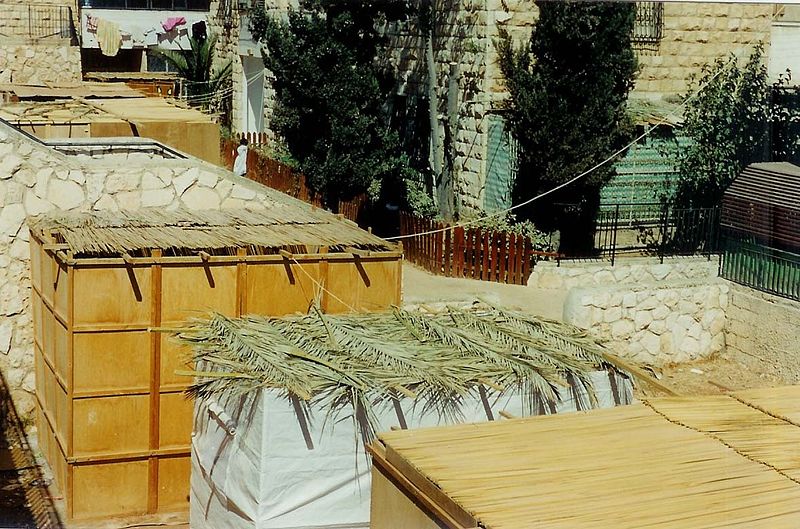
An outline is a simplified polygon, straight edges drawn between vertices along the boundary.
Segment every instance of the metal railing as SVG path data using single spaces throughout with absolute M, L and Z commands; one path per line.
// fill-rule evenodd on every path
M 658 1 L 636 1 L 635 6 L 636 14 L 634 28 L 631 40 L 634 45 L 651 45 L 659 43 L 663 35 L 664 9 L 664 2 Z
M 613 265 L 618 254 L 625 253 L 644 253 L 658 256 L 663 260 L 664 256 L 681 255 L 711 255 L 719 250 L 719 228 L 720 208 L 693 208 L 689 209 L 669 207 L 658 203 L 636 205 L 660 209 L 660 214 L 648 220 L 630 222 L 627 212 L 632 204 L 619 203 L 612 206 L 604 206 L 598 214 L 596 222 L 595 239 L 595 249 L 598 255 L 610 258 Z
M 731 281 L 747 286 L 751 288 L 793 300 L 800 301 L 800 254 L 785 251 L 728 236 L 723 239 L 723 250 L 720 266 L 720 276 Z
M 0 11 L 0 36 L 36 40 L 52 38 L 71 39 L 75 36 L 71 7 L 62 5 L 32 4 L 26 5 L 5 6 Z

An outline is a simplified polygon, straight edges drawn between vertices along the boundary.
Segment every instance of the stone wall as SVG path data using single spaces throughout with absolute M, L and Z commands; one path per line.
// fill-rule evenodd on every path
M 634 94 L 651 98 L 656 98 L 685 93 L 689 87 L 689 81 L 692 75 L 699 75 L 703 66 L 719 58 L 726 58 L 729 54 L 745 51 L 739 55 L 746 60 L 750 48 L 761 40 L 768 51 L 774 5 L 766 3 L 761 4 L 696 2 L 664 2 L 664 18 L 663 37 L 660 42 L 649 50 L 640 51 L 638 55 L 640 68 Z
M 794 301 L 764 293 L 729 282 L 730 288 L 730 302 L 727 310 L 726 337 L 726 345 L 730 352 L 739 353 L 757 358 L 768 357 L 771 362 L 775 362 L 777 370 L 783 370 L 787 373 L 794 373 L 796 378 L 800 372 L 800 302 Z
M 572 289 L 568 294 L 564 309 L 564 321 L 588 330 L 594 336 L 606 342 L 607 347 L 616 354 L 645 364 L 660 365 L 697 360 L 721 352 L 725 346 L 726 309 L 728 305 L 729 287 L 723 280 L 700 281 L 675 281 L 658 284 L 627 284 L 611 287 L 581 287 Z
M 63 44 L 6 44 L 0 43 L 0 83 L 17 84 L 43 84 L 47 83 L 62 84 L 70 84 L 81 81 L 81 64 L 80 49 L 76 46 L 71 46 L 67 43 Z
M 62 154 L 0 122 L 0 371 L 6 380 L 21 415 L 27 417 L 34 405 L 33 349 L 30 298 L 28 232 L 25 222 L 26 217 L 54 210 L 106 210 L 135 209 L 149 206 L 169 209 L 270 208 L 292 207 L 299 202 L 231 173 L 196 159 L 161 159 L 120 164 L 117 158 L 103 159 L 86 159 Z
M 708 279 L 717 277 L 719 265 L 718 256 L 710 260 L 704 257 L 679 257 L 665 258 L 662 264 L 658 258 L 618 258 L 614 266 L 608 261 L 563 261 L 559 264 L 553 261 L 538 262 L 528 280 L 528 286 L 543 289 L 567 289 L 583 286 L 606 286 L 624 283 L 658 283 L 663 281 Z

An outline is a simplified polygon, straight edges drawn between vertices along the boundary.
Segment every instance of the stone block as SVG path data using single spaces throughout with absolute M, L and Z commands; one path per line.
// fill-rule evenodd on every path
M 634 319 L 634 324 L 636 329 L 639 330 L 646 328 L 653 320 L 652 312 L 648 310 L 642 310 L 636 312 Z
M 69 210 L 77 208 L 83 204 L 85 199 L 85 194 L 83 189 L 80 185 L 73 181 L 68 180 L 64 181 L 60 180 L 52 180 L 48 186 L 48 190 L 47 199 L 58 208 L 62 210 Z
M 610 328 L 611 334 L 614 339 L 622 340 L 627 339 L 631 336 L 635 329 L 633 323 L 629 320 L 619 320 L 613 323 L 612 323 Z
M 608 323 L 612 323 L 617 321 L 622 318 L 622 311 L 620 307 L 616 306 L 611 306 L 602 312 L 602 321 Z
M 220 205 L 220 199 L 218 194 L 211 189 L 195 185 L 185 191 L 181 197 L 182 201 L 186 207 L 193 210 L 210 209 L 217 209 Z

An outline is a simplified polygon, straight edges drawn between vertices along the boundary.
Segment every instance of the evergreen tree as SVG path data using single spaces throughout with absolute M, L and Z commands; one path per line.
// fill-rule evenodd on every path
M 515 205 L 569 180 L 603 160 L 625 144 L 632 130 L 626 111 L 627 96 L 633 86 L 637 63 L 631 44 L 635 13 L 635 4 L 626 2 L 538 1 L 539 17 L 528 44 L 517 49 L 507 33 L 502 33 L 497 45 L 501 68 L 510 94 L 509 119 L 512 131 L 520 145 L 519 169 L 512 196 Z M 518 217 L 533 221 L 537 228 L 547 231 L 561 230 L 561 251 L 567 253 L 584 253 L 592 249 L 595 219 L 599 206 L 599 190 L 614 175 L 612 165 L 608 164 L 561 190 L 518 210 Z
M 262 52 L 266 68 L 274 75 L 272 84 L 276 94 L 276 103 L 271 126 L 281 136 L 314 190 L 321 193 L 327 206 L 336 209 L 340 199 L 347 199 L 365 191 L 377 182 L 387 187 L 397 187 L 408 167 L 406 158 L 402 153 L 397 135 L 389 130 L 385 104 L 395 81 L 388 72 L 379 68 L 375 59 L 382 39 L 375 27 L 377 23 L 405 16 L 405 2 L 400 0 L 368 1 L 302 0 L 300 9 L 290 11 L 287 22 L 271 17 L 262 9 L 253 13 L 250 29 L 255 39 L 264 45 Z

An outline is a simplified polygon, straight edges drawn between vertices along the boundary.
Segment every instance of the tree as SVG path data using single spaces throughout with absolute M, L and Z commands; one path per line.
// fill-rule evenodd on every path
M 217 70 L 213 66 L 215 56 L 214 51 L 217 39 L 214 34 L 207 37 L 198 37 L 192 36 L 188 38 L 190 46 L 189 50 L 173 50 L 157 48 L 153 51 L 168 62 L 186 82 L 185 93 L 188 101 L 191 105 L 219 111 L 228 118 L 230 103 L 232 63 L 228 62 Z
M 272 83 L 276 96 L 272 127 L 281 136 L 314 190 L 322 194 L 326 206 L 336 210 L 340 199 L 347 199 L 365 191 L 377 182 L 387 188 L 398 187 L 409 169 L 398 138 L 388 127 L 389 117 L 384 106 L 395 82 L 392 76 L 377 65 L 376 56 L 382 39 L 375 27 L 380 20 L 395 20 L 405 15 L 405 2 L 400 0 L 351 1 L 333 0 L 301 0 L 301 9 L 289 11 L 288 22 L 269 17 L 263 8 L 253 12 L 250 28 L 254 38 L 264 45 L 262 52 L 266 68 L 274 75 Z
M 637 62 L 630 41 L 635 17 L 634 3 L 610 2 L 556 2 L 537 0 L 539 16 L 529 43 L 516 49 L 508 33 L 502 32 L 497 43 L 501 69 L 510 95 L 508 119 L 513 133 L 520 145 L 518 176 L 512 192 L 513 203 L 518 204 L 569 180 L 603 160 L 625 144 L 633 129 L 626 113 L 627 96 L 634 84 Z M 519 218 L 532 220 L 538 228 L 546 231 L 561 230 L 561 252 L 584 253 L 592 250 L 595 219 L 599 206 L 599 190 L 613 175 L 613 168 L 609 163 L 562 190 L 517 211 Z
M 684 131 L 693 140 L 679 158 L 679 175 L 673 203 L 678 208 L 708 208 L 718 205 L 725 190 L 735 177 L 750 163 L 770 160 L 775 154 L 779 158 L 792 157 L 797 150 L 797 140 L 785 143 L 784 152 L 773 153 L 770 143 L 770 127 L 783 128 L 797 119 L 797 111 L 771 104 L 771 93 L 774 88 L 783 89 L 791 77 L 784 75 L 775 87 L 771 87 L 763 60 L 763 48 L 759 45 L 754 49 L 745 65 L 740 65 L 735 56 L 718 60 L 704 67 L 699 81 L 694 84 L 685 98 Z

